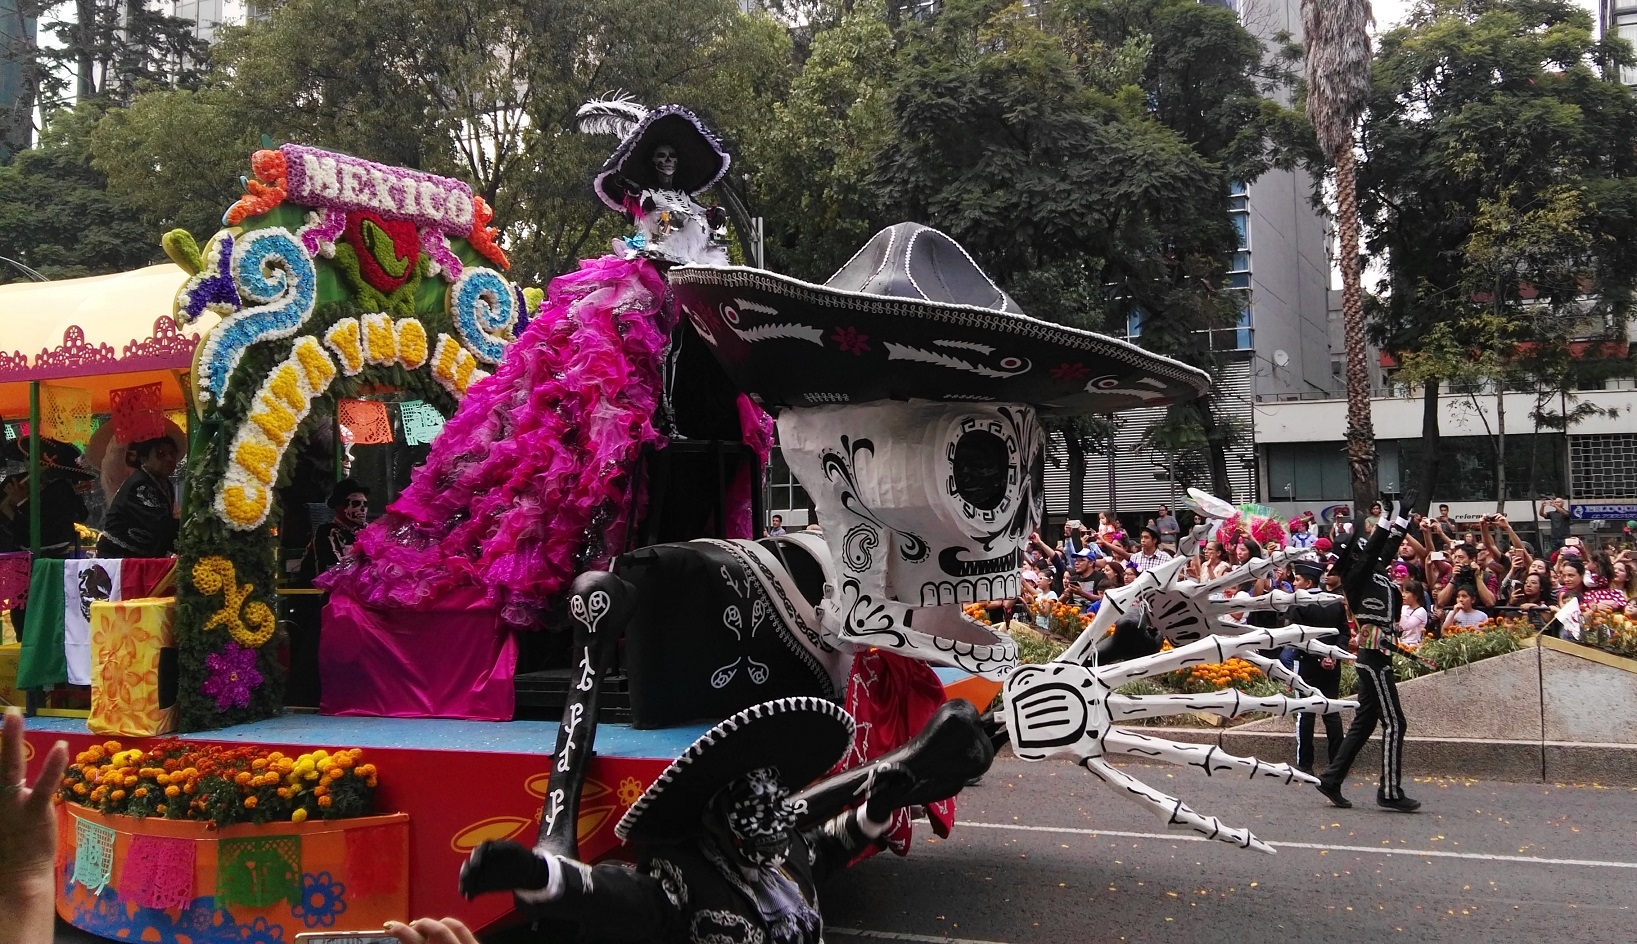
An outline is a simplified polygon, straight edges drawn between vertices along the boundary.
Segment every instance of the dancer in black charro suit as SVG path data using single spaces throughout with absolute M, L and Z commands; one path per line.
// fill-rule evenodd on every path
M 1397 692 L 1391 650 L 1395 647 L 1396 617 L 1400 609 L 1400 591 L 1386 573 L 1386 564 L 1394 558 L 1406 534 L 1407 520 L 1397 516 L 1389 527 L 1377 527 L 1367 540 L 1352 538 L 1345 542 L 1331 570 L 1338 576 L 1355 626 L 1353 638 L 1357 653 L 1358 708 L 1339 750 L 1316 788 L 1339 808 L 1352 806 L 1340 789 L 1357 755 L 1379 723 L 1383 729 L 1382 770 L 1378 788 L 1377 805 L 1404 813 L 1418 810 L 1422 803 L 1406 796 L 1402 788 L 1402 760 L 1405 721 Z

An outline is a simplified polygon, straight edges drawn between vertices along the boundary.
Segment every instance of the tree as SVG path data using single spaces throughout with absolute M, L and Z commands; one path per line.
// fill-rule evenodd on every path
M 1370 89 L 1370 43 L 1368 29 L 1373 20 L 1368 0 L 1301 0 L 1306 79 L 1306 110 L 1325 158 L 1335 169 L 1339 258 L 1343 284 L 1342 304 L 1347 400 L 1347 452 L 1355 507 L 1366 507 L 1377 498 L 1376 453 L 1365 348 L 1366 325 L 1361 288 L 1360 231 L 1355 173 L 1354 132 Z
M 10 0 L 18 21 L 40 23 L 39 31 L 52 35 L 54 42 L 40 42 L 39 35 L 26 30 L 0 38 L 0 62 L 12 64 L 18 69 L 18 94 L 8 111 L 0 115 L 0 148 L 25 149 L 33 143 L 37 105 L 47 124 L 55 112 L 76 103 L 96 100 L 104 104 L 126 104 L 142 89 L 162 87 L 194 87 L 202 76 L 209 48 L 195 35 L 193 24 L 150 8 L 146 0 L 74 0 L 72 19 L 45 21 L 44 17 L 63 5 L 55 0 Z
M 162 260 L 163 256 L 153 232 L 142 225 L 137 209 L 107 191 L 105 177 L 94 168 L 88 141 L 102 110 L 96 102 L 86 102 L 69 112 L 59 114 L 47 128 L 37 147 L 18 153 L 11 164 L 0 166 L 0 255 L 19 261 L 50 278 L 68 278 L 121 271 Z M 0 265 L 0 281 L 16 281 L 25 277 L 10 266 Z
M 1364 159 L 1359 166 L 1360 209 L 1370 231 L 1369 251 L 1387 261 L 1387 277 L 1373 319 L 1378 342 L 1415 367 L 1410 377 L 1422 384 L 1425 410 L 1420 465 L 1405 492 L 1419 495 L 1418 511 L 1430 506 L 1437 483 L 1439 387 L 1453 372 L 1506 344 L 1492 362 L 1532 373 L 1540 390 L 1569 383 L 1570 344 L 1582 339 L 1623 336 L 1637 279 L 1637 156 L 1629 145 L 1637 133 L 1637 102 L 1618 80 L 1618 69 L 1634 60 L 1626 43 L 1594 40 L 1590 14 L 1561 0 L 1422 0 L 1403 26 L 1381 37 L 1361 139 Z M 1538 396 L 1535 420 L 1544 427 L 1554 422 L 1538 405 L 1557 396 Z
M 887 219 L 869 183 L 876 156 L 888 145 L 891 135 L 890 64 L 898 47 L 887 21 L 886 6 L 878 0 L 862 0 L 830 26 L 813 33 L 800 72 L 792 79 L 788 95 L 775 105 L 767 133 L 757 137 L 746 162 L 755 168 L 752 190 L 766 217 L 768 267 L 813 281 L 822 281 L 838 269 L 875 231 L 898 220 Z
M 892 132 L 870 184 L 893 218 L 925 220 L 958 239 L 1025 308 L 1045 318 L 1096 330 L 1140 324 L 1140 344 L 1198 366 L 1213 366 L 1209 331 L 1234 325 L 1246 298 L 1225 286 L 1224 271 L 1235 241 L 1227 206 L 1230 179 L 1251 180 L 1270 162 L 1269 128 L 1279 107 L 1263 100 L 1256 78 L 1263 49 L 1228 10 L 1180 0 L 1091 0 L 1046 6 L 1038 14 L 979 0 L 957 0 L 926 21 L 906 25 L 891 87 Z M 1192 421 L 1209 447 L 1212 488 L 1229 495 L 1225 452 L 1233 434 L 1206 399 L 1174 409 L 1172 419 Z

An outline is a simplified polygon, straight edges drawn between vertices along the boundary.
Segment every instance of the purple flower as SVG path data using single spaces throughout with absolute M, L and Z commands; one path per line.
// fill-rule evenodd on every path
M 221 245 L 212 260 L 215 264 L 211 270 L 198 273 L 189 282 L 185 290 L 185 300 L 182 306 L 183 323 L 191 323 L 213 306 L 222 305 L 238 308 L 240 301 L 238 293 L 228 269 L 233 247 L 233 236 L 224 233 L 221 239 Z
M 206 657 L 206 666 L 211 674 L 201 689 L 205 695 L 215 698 L 218 710 L 225 711 L 231 708 L 249 708 L 251 692 L 260 686 L 264 679 L 256 668 L 257 650 L 241 647 L 237 642 L 229 641 L 221 652 Z

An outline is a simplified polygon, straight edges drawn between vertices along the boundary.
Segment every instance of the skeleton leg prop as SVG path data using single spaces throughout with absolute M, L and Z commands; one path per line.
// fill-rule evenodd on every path
M 612 573 L 594 571 L 580 574 L 570 587 L 569 610 L 573 620 L 575 666 L 573 684 L 560 724 L 554 752 L 546 807 L 535 848 L 571 858 L 578 858 L 577 833 L 579 802 L 592 757 L 602 676 L 610 668 L 617 649 L 616 644 L 636 607 L 635 588 Z
M 1153 811 L 1169 826 L 1181 826 L 1192 830 L 1208 838 L 1272 854 L 1275 850 L 1245 829 L 1228 827 L 1215 817 L 1204 817 L 1194 811 L 1179 799 L 1155 789 L 1113 767 L 1101 758 L 1089 757 L 1081 761 L 1082 766 L 1118 792 Z
M 550 887 L 551 870 L 578 860 L 577 832 L 579 803 L 592 757 L 602 674 L 611 667 L 618 639 L 635 610 L 635 588 L 610 572 L 589 572 L 580 574 L 571 585 L 568 603 L 574 626 L 575 674 L 554 747 L 547 797 L 537 841 L 533 849 L 510 840 L 485 841 L 472 852 L 460 870 L 459 889 L 469 899 L 488 892 L 513 891 L 522 896 L 535 895 Z M 552 936 L 572 936 L 576 931 L 572 926 L 552 924 Z

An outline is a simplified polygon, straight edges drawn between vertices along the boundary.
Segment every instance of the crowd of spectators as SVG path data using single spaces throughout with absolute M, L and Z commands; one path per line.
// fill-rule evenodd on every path
M 1400 624 L 1402 643 L 1412 646 L 1453 628 L 1478 626 L 1497 615 L 1537 615 L 1542 623 L 1573 600 L 1575 613 L 1618 612 L 1637 620 L 1637 560 L 1631 548 L 1607 539 L 1598 546 L 1569 533 L 1569 514 L 1562 499 L 1550 499 L 1539 505 L 1546 547 L 1539 549 L 1521 537 L 1505 514 L 1486 515 L 1474 522 L 1458 522 L 1449 515 L 1449 505 L 1439 505 L 1436 517 L 1413 516 L 1399 557 L 1389 566 L 1389 574 L 1404 593 Z M 1187 528 L 1163 505 L 1137 531 L 1128 533 L 1114 513 L 1102 512 L 1095 527 L 1075 518 L 1066 522 L 1058 539 L 1050 542 L 1039 533 L 1031 535 L 1022 574 L 1020 602 L 1039 613 L 1042 600 L 1070 605 L 1094 613 L 1106 592 L 1132 582 L 1138 574 L 1179 554 L 1187 556 L 1186 575 L 1193 580 L 1219 580 L 1238 565 L 1271 552 L 1241 527 L 1226 535 L 1198 516 Z M 1309 513 L 1280 524 L 1280 544 L 1313 549 L 1321 558 L 1331 555 L 1333 542 L 1356 532 L 1361 537 L 1386 524 L 1381 503 L 1374 503 L 1356 525 L 1343 509 L 1326 525 Z M 1293 587 L 1289 567 L 1268 576 L 1219 589 L 1227 598 Z M 1578 637 L 1578 622 L 1564 627 L 1566 635 Z

